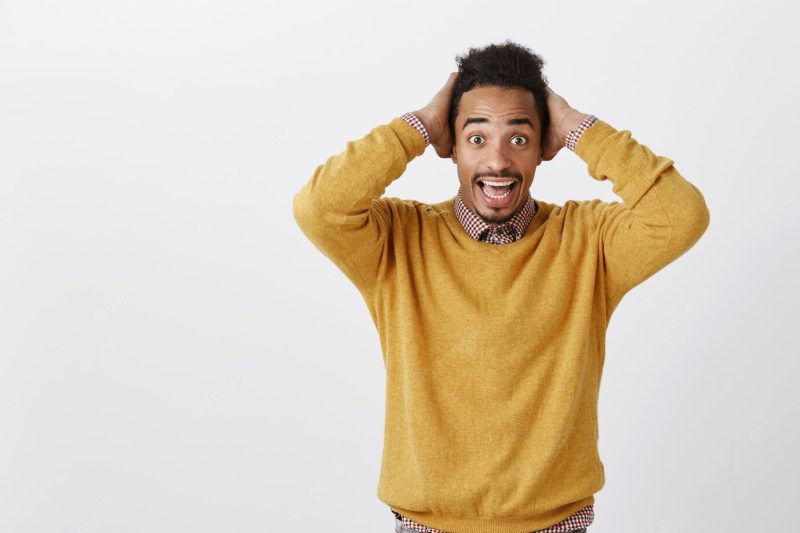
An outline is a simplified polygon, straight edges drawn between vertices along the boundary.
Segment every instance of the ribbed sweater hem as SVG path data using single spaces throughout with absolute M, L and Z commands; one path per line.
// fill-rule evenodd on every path
M 451 533 L 531 533 L 555 525 L 584 507 L 595 504 L 595 497 L 593 495 L 562 507 L 543 513 L 536 518 L 508 517 L 495 517 L 475 518 L 448 516 L 427 512 L 419 512 L 403 509 L 396 506 L 391 506 L 392 509 L 418 523 L 430 527 Z

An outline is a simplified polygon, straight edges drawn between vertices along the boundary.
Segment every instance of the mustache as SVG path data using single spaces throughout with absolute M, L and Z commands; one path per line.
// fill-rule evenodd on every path
M 508 171 L 501 171 L 499 172 L 486 172 L 476 173 L 473 177 L 473 182 L 485 178 L 509 178 L 514 179 L 521 183 L 522 177 L 521 173 L 519 173 Z

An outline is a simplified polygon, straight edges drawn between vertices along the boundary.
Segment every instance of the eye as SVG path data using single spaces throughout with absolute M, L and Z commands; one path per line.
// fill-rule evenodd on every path
M 475 144 L 483 144 L 485 141 L 482 136 L 478 135 L 473 135 L 468 138 L 468 142 Z M 473 139 L 480 139 L 480 142 L 477 141 L 473 141 Z
M 527 144 L 528 141 L 526 137 L 522 136 L 516 136 L 512 138 L 512 144 L 519 145 L 523 145 Z M 514 142 L 518 140 L 522 142 Z

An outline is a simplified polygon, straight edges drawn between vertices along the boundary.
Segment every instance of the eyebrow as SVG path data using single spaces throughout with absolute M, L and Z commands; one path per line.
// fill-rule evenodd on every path
M 508 120 L 507 123 L 509 125 L 520 125 L 525 124 L 529 125 L 531 129 L 535 129 L 530 119 L 526 117 L 522 117 L 518 118 L 513 118 Z M 489 119 L 482 117 L 468 117 L 463 126 L 462 127 L 462 131 L 470 124 L 484 123 L 488 123 Z

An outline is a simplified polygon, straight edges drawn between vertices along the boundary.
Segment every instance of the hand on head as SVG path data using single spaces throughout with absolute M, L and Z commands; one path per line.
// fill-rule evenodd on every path
M 582 120 L 589 115 L 581 113 L 570 106 L 565 99 L 556 93 L 549 86 L 546 87 L 547 95 L 547 104 L 550 117 L 550 124 L 548 130 L 542 143 L 542 159 L 546 161 L 552 160 L 560 150 L 565 146 L 566 138 L 570 131 L 576 129 Z
M 454 87 L 458 77 L 458 72 L 452 72 L 444 85 L 426 106 L 414 113 L 422 122 L 428 132 L 431 143 L 438 155 L 443 158 L 449 158 L 452 152 L 453 142 L 449 126 L 449 113 Z M 576 128 L 586 115 L 572 108 L 563 97 L 554 92 L 551 88 L 547 87 L 547 103 L 550 119 L 549 127 L 542 141 L 542 159 L 546 161 L 552 160 L 565 145 L 566 136 L 571 130 Z
M 449 126 L 449 114 L 453 91 L 459 72 L 452 72 L 445 84 L 425 107 L 415 112 L 417 116 L 423 124 L 428 132 L 431 144 L 439 156 L 443 158 L 450 158 L 453 142 Z

